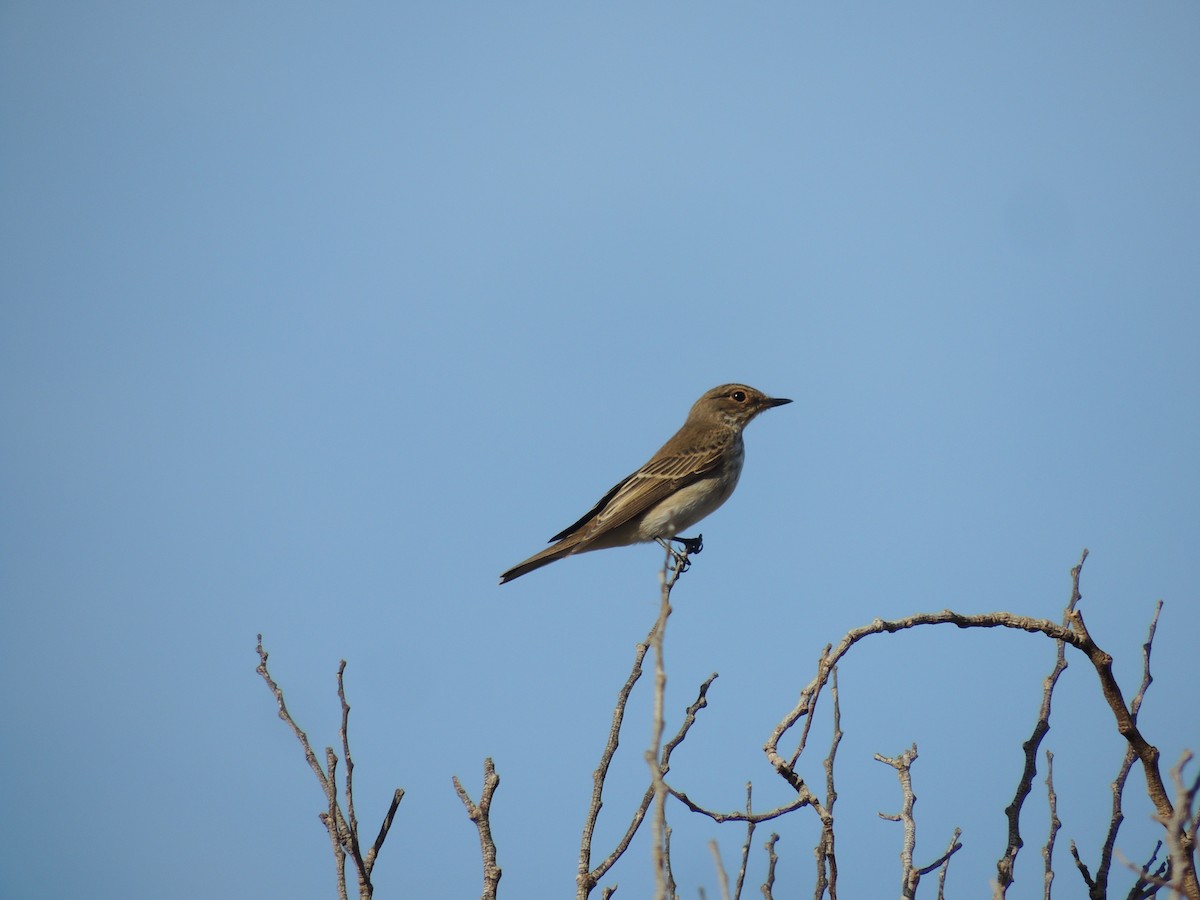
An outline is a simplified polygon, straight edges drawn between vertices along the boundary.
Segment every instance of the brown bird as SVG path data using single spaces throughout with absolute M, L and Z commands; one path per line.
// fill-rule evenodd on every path
M 683 426 L 646 464 L 614 486 L 581 518 L 549 540 L 556 543 L 500 575 L 500 585 L 554 561 L 576 553 L 653 541 L 669 548 L 669 541 L 679 541 L 689 553 L 700 552 L 703 538 L 676 537 L 722 505 L 736 488 L 744 460 L 743 428 L 763 410 L 792 402 L 788 399 L 772 398 L 745 384 L 725 384 L 706 392 L 692 407 Z

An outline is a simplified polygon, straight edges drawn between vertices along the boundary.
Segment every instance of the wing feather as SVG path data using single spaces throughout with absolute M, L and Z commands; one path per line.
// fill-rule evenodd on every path
M 619 528 L 655 506 L 675 492 L 710 475 L 721 467 L 727 442 L 719 441 L 703 447 L 681 453 L 671 452 L 664 454 L 665 446 L 644 466 L 615 485 L 580 519 L 551 538 L 552 542 L 589 532 Z

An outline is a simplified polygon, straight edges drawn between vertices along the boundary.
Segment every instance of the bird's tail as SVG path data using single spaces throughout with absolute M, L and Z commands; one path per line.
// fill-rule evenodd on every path
M 500 577 L 500 584 L 506 583 L 534 570 L 570 555 L 578 548 L 578 542 L 568 538 L 543 550 L 528 559 L 504 572 Z

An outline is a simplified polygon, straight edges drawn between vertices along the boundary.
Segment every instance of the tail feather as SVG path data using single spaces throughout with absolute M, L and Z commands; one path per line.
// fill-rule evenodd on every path
M 532 571 L 570 555 L 578 548 L 578 541 L 564 540 L 544 550 L 504 572 L 500 577 L 499 584 L 504 584 Z

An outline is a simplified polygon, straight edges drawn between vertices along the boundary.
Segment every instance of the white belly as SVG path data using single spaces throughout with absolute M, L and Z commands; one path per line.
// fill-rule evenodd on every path
M 736 484 L 738 472 L 723 483 L 721 478 L 706 479 L 682 489 L 646 512 L 639 522 L 638 539 L 642 541 L 653 541 L 656 537 L 669 538 L 686 531 L 718 508 L 727 500 Z

